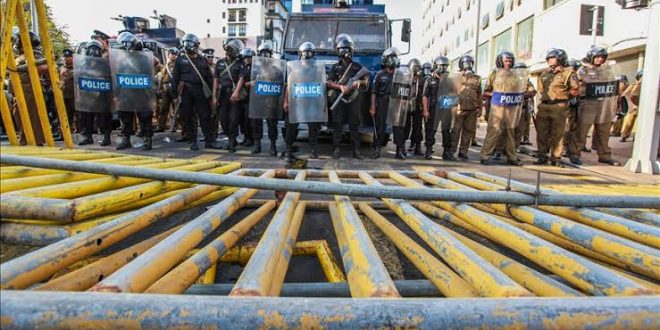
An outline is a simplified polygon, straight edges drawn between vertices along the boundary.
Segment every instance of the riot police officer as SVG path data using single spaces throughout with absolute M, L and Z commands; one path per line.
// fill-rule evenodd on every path
M 473 73 L 474 60 L 472 56 L 464 55 L 459 60 L 459 68 L 462 74 L 460 87 L 458 97 L 458 108 L 455 115 L 452 131 L 451 154 L 454 155 L 458 149 L 458 158 L 461 160 L 468 160 L 467 153 L 471 143 L 475 138 L 478 118 L 481 114 L 481 109 L 482 91 L 480 83 L 481 77 Z
M 431 76 L 433 69 L 433 65 L 429 62 L 425 62 L 422 66 L 422 75 L 424 79 L 425 80 L 431 77 Z
M 508 165 L 521 166 L 522 162 L 517 157 L 515 138 L 515 130 L 521 110 L 522 104 L 518 107 L 505 101 L 501 104 L 491 103 L 491 113 L 489 114 L 487 132 L 483 147 L 481 151 L 481 163 L 485 165 L 492 165 L 494 160 L 490 159 L 494 152 L 501 134 L 504 133 L 504 149 Z M 504 51 L 497 55 L 496 62 L 497 71 L 492 73 L 489 77 L 483 94 L 488 98 L 492 98 L 494 92 L 504 93 L 516 91 L 496 90 L 495 86 L 496 77 L 501 73 L 507 75 L 505 70 L 512 70 L 515 63 L 515 56 L 510 52 Z M 525 83 L 527 90 L 522 96 L 533 97 L 536 92 L 527 80 Z M 508 77 L 502 78 L 512 80 L 502 85 L 515 85 L 521 82 L 512 81 L 521 79 L 515 75 L 508 75 Z
M 576 74 L 568 68 L 568 59 L 565 51 L 558 49 L 551 49 L 546 55 L 546 60 L 549 66 L 548 69 L 542 72 L 538 80 L 539 91 L 541 96 L 535 123 L 537 134 L 538 159 L 534 164 L 541 165 L 545 165 L 548 160 L 547 152 L 550 152 L 550 159 L 552 166 L 557 165 L 561 157 L 563 144 L 562 141 L 569 111 L 569 100 L 578 95 L 579 85 L 579 81 Z
M 530 133 L 530 126 L 534 112 L 535 107 L 534 104 L 534 98 L 526 96 L 524 100 L 523 107 L 523 113 L 520 118 L 520 120 L 516 129 L 515 138 L 517 145 L 532 145 L 529 139 Z M 527 65 L 523 62 L 519 62 L 514 65 L 514 69 L 528 69 Z M 529 84 L 531 87 L 531 80 Z
M 212 48 L 207 48 L 203 50 L 202 51 L 203 56 L 207 59 L 209 66 L 209 67 L 213 67 L 215 63 L 214 62 L 215 59 L 214 54 L 215 50 Z
M 615 78 L 618 81 L 619 93 L 621 96 L 618 110 L 616 115 L 616 119 L 612 127 L 612 132 L 611 130 L 610 136 L 616 137 L 620 137 L 623 126 L 624 119 L 629 109 L 629 105 L 626 97 L 624 97 L 624 94 L 627 89 L 629 85 L 628 79 L 626 75 L 619 75 Z
M 210 103 L 212 95 L 208 95 L 211 91 L 209 86 L 212 82 L 211 70 L 206 59 L 198 54 L 199 46 L 199 39 L 193 34 L 188 33 L 182 38 L 183 52 L 176 60 L 173 71 L 172 85 L 173 92 L 177 94 L 182 103 L 181 114 L 187 133 L 192 141 L 191 150 L 198 150 L 197 139 L 197 124 L 192 114 L 196 112 L 205 138 L 205 148 L 218 149 L 222 148 L 216 141 L 216 136 L 212 130 Z
M 268 130 L 268 137 L 270 141 L 270 155 L 274 157 L 277 156 L 277 148 L 276 146 L 278 135 L 277 127 L 278 119 L 266 119 L 266 123 Z M 263 119 L 253 119 L 252 125 L 253 131 L 253 136 L 255 139 L 255 149 L 258 145 L 260 150 L 260 141 L 263 136 Z M 260 57 L 269 58 L 273 58 L 273 52 L 272 45 L 267 42 L 262 42 L 259 46 L 257 50 L 257 55 Z M 280 74 L 285 75 L 285 72 L 281 72 Z
M 376 73 L 371 88 L 371 100 L 370 115 L 375 118 L 376 132 L 377 139 L 374 144 L 374 149 L 371 158 L 374 159 L 380 158 L 380 148 L 386 144 L 385 136 L 389 104 L 393 86 L 393 77 L 399 62 L 398 52 L 393 48 L 388 48 L 383 53 L 381 57 L 381 70 Z M 393 130 L 396 149 L 395 158 L 400 159 L 405 159 L 404 151 L 405 145 L 405 138 L 400 127 L 394 126 Z
M 641 84 L 643 75 L 643 71 L 639 70 L 636 75 L 636 81 L 629 86 L 624 93 L 624 96 L 629 98 L 630 102 L 630 108 L 628 113 L 624 119 L 625 119 L 623 123 L 620 142 L 625 142 L 631 135 L 636 122 L 638 111 L 640 94 L 641 90 Z
M 223 130 L 227 135 L 229 139 L 228 150 L 231 153 L 235 152 L 238 144 L 237 139 L 241 116 L 242 107 L 239 102 L 245 95 L 239 91 L 239 97 L 232 101 L 231 98 L 232 94 L 235 89 L 242 70 L 242 65 L 240 59 L 240 51 L 245 47 L 242 41 L 235 39 L 230 39 L 224 44 L 225 58 L 218 60 L 216 64 L 213 76 L 213 103 L 216 107 L 217 118 L 219 117 Z M 214 132 L 217 136 L 217 120 L 212 119 Z
M 172 93 L 172 86 L 171 82 L 173 75 L 173 71 L 176 60 L 179 55 L 179 50 L 175 47 L 167 48 L 167 60 L 160 70 L 160 78 L 158 82 L 158 89 L 161 100 L 158 110 L 157 117 L 157 126 L 155 132 L 163 132 L 166 128 L 168 118 L 170 114 L 170 110 L 173 105 L 177 95 Z M 177 118 L 173 118 L 172 122 L 173 130 L 176 125 Z M 178 114 L 174 114 L 175 117 Z
M 293 154 L 293 145 L 297 139 L 299 124 L 297 123 L 291 123 L 289 120 L 289 113 L 288 92 L 285 92 L 284 103 L 284 110 L 286 115 L 285 124 L 286 128 L 285 135 L 285 145 L 286 143 L 285 156 L 288 162 L 292 162 L 295 158 Z M 318 153 L 317 149 L 319 132 L 322 124 L 318 122 L 307 122 L 310 147 L 310 158 L 314 159 L 318 158 Z M 298 53 L 300 60 L 313 60 L 316 54 L 316 49 L 313 43 L 309 42 L 304 42 L 299 46 Z
M 94 123 L 96 118 L 99 128 L 103 137 L 100 146 L 106 146 L 111 144 L 111 133 L 112 129 L 111 125 L 112 117 L 111 109 L 112 97 L 108 87 L 108 91 L 103 91 L 87 94 L 82 94 L 78 100 L 79 106 L 76 110 L 79 111 L 82 140 L 77 143 L 81 145 L 93 144 L 92 134 L 96 131 Z M 101 74 L 106 73 L 109 88 L 110 82 L 110 75 L 109 64 L 107 58 L 103 58 L 103 46 L 98 40 L 91 40 L 85 44 L 83 55 L 96 60 L 87 60 L 84 62 L 87 70 Z M 77 85 L 80 93 L 80 84 Z
M 594 46 L 588 52 L 586 56 L 586 61 L 592 66 L 588 67 L 583 67 L 578 71 L 578 76 L 585 88 L 581 90 L 581 98 L 578 113 L 578 127 L 570 148 L 570 161 L 574 164 L 581 165 L 580 155 L 586 143 L 586 138 L 591 127 L 594 126 L 593 139 L 593 144 L 597 147 L 598 159 L 599 162 L 614 166 L 618 166 L 621 164 L 611 158 L 611 151 L 609 145 L 609 135 L 612 124 L 612 119 L 616 114 L 616 105 L 611 100 L 618 97 L 618 88 L 611 93 L 606 88 L 592 89 L 585 87 L 589 84 L 593 84 L 612 83 L 617 82 L 612 78 L 613 82 L 598 80 L 594 80 L 599 77 L 606 76 L 602 79 L 608 79 L 607 75 L 608 68 L 604 66 L 608 57 L 608 53 L 605 48 L 598 46 Z
M 437 56 L 433 62 L 433 72 L 430 78 L 426 81 L 423 94 L 423 116 L 425 120 L 425 143 L 426 147 L 425 158 L 429 160 L 432 159 L 433 147 L 435 144 L 435 136 L 439 123 L 441 128 L 443 148 L 442 158 L 445 160 L 455 160 L 451 151 L 452 145 L 451 136 L 450 132 L 452 123 L 452 107 L 441 111 L 436 111 L 437 104 L 439 96 L 447 94 L 452 94 L 457 92 L 448 75 L 449 60 L 444 56 Z
M 248 116 L 249 101 L 249 97 L 240 98 L 240 93 L 243 92 L 247 95 L 249 95 L 251 73 L 252 67 L 252 57 L 257 54 L 251 48 L 247 47 L 242 49 L 239 56 L 242 62 L 242 69 L 238 83 L 232 94 L 231 99 L 234 100 L 238 100 L 240 108 L 241 106 L 240 121 L 240 127 L 244 137 L 245 145 L 254 144 L 251 154 L 256 154 L 261 152 L 261 147 L 260 142 L 262 136 L 258 137 L 258 144 L 254 143 L 252 123 Z
M 570 153 L 570 146 L 577 130 L 577 118 L 579 99 L 577 96 L 569 99 L 569 110 L 568 114 L 567 123 L 565 130 L 563 142 L 564 157 L 569 157 Z M 568 63 L 569 64 L 569 68 L 572 72 L 577 74 L 578 71 L 582 65 L 580 61 L 576 59 L 570 59 Z
M 74 133 L 80 130 L 78 118 L 75 112 L 74 84 L 73 69 L 73 50 L 67 48 L 62 51 L 64 62 L 64 64 L 60 70 L 59 74 L 60 80 L 60 85 L 62 92 L 66 109 L 69 124 Z
M 140 109 L 133 110 L 125 108 L 118 111 L 120 120 L 122 124 L 122 138 L 116 149 L 120 150 L 130 148 L 131 144 L 130 138 L 135 132 L 134 124 L 136 115 L 138 119 L 139 124 L 144 143 L 142 149 L 149 150 L 152 148 L 152 141 L 153 131 L 152 122 L 153 110 L 147 110 L 148 105 L 141 105 Z M 143 51 L 143 43 L 132 32 L 121 32 L 117 39 L 120 50 L 139 52 Z M 120 63 L 120 66 L 130 67 L 128 63 Z M 123 103 L 128 104 L 130 100 L 124 100 Z M 130 61 L 126 57 L 123 61 Z
M 350 36 L 345 35 L 341 38 L 337 38 L 335 46 L 339 60 L 331 68 L 328 76 L 327 87 L 343 94 L 346 95 L 354 91 L 359 92 L 364 89 L 368 88 L 368 76 L 353 82 L 350 86 L 344 85 L 363 68 L 361 64 L 353 61 L 354 43 Z M 338 107 L 332 112 L 333 130 L 333 159 L 337 159 L 341 157 L 340 145 L 344 122 L 348 122 L 353 148 L 353 157 L 357 159 L 363 159 L 360 150 L 361 143 L 359 133 L 359 125 L 360 103 L 357 99 L 349 103 L 340 103 Z
M 406 121 L 406 129 L 404 134 L 406 139 L 410 138 L 410 146 L 409 151 L 411 151 L 418 156 L 423 155 L 421 148 L 421 143 L 423 139 L 422 116 L 423 104 L 422 106 L 423 90 L 426 79 L 422 72 L 422 67 L 420 61 L 414 58 L 408 62 L 408 68 L 412 76 L 412 92 L 411 99 L 413 103 L 413 106 Z

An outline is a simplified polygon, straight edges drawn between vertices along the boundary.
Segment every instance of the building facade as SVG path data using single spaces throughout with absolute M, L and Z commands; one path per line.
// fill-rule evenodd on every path
M 620 73 L 632 78 L 637 69 L 642 67 L 648 27 L 648 10 L 624 10 L 614 1 L 582 0 L 423 0 L 423 19 L 422 48 L 420 52 L 424 60 L 430 60 L 439 55 L 446 55 L 452 62 L 452 68 L 457 69 L 458 58 L 465 54 L 473 55 L 477 49 L 477 73 L 484 76 L 493 68 L 496 55 L 503 50 L 512 51 L 516 56 L 516 60 L 524 62 L 535 72 L 545 67 L 545 53 L 551 48 L 560 48 L 566 50 L 570 58 L 582 59 L 592 44 L 601 45 L 607 48 L 611 59 Z M 592 32 L 594 9 L 597 5 L 596 36 Z

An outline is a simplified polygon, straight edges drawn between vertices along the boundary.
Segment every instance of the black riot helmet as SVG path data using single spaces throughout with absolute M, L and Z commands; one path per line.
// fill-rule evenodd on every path
M 622 74 L 623 75 L 617 75 L 615 78 L 616 80 L 620 82 L 624 82 L 626 84 L 630 83 L 628 81 L 628 80 L 627 76 Z
M 187 53 L 192 54 L 197 53 L 199 49 L 200 42 L 197 36 L 191 33 L 188 33 L 183 36 L 182 40 L 182 44 L 183 48 Z
M 566 67 L 569 65 L 568 57 L 565 51 L 561 49 L 559 49 L 553 48 L 548 51 L 545 58 L 547 62 L 550 58 L 556 58 L 559 65 Z
M 354 49 L 354 43 L 352 39 L 349 35 L 343 35 L 341 38 L 337 37 L 336 40 L 335 48 L 339 57 L 342 58 L 351 59 L 353 55 Z
M 417 75 L 421 72 L 422 68 L 421 63 L 418 59 L 414 58 L 410 60 L 409 59 L 408 66 L 409 70 L 415 75 Z
M 638 80 L 638 81 L 642 79 L 643 75 L 643 70 L 640 69 L 640 71 L 639 69 L 636 75 L 636 80 Z
M 437 73 L 435 74 L 447 73 L 448 71 L 449 61 L 447 57 L 443 56 L 439 56 L 434 59 L 433 64 L 433 71 Z
M 429 62 L 425 62 L 422 66 L 422 73 L 425 77 L 429 77 L 431 75 L 432 71 L 432 64 Z
M 171 47 L 167 49 L 168 56 L 169 55 L 174 55 L 179 56 L 180 52 L 178 48 L 174 47 Z
M 304 60 L 312 59 L 315 55 L 316 51 L 314 44 L 310 42 L 303 42 L 299 47 L 298 51 L 299 59 Z
M 238 58 L 240 55 L 241 50 L 246 47 L 245 46 L 244 44 L 241 40 L 237 39 L 229 39 L 223 46 L 224 51 L 225 49 L 226 56 L 227 58 L 232 60 Z
M 515 69 L 526 69 L 529 67 L 523 62 L 517 62 L 519 63 L 514 63 L 516 64 L 512 67 Z
M 474 59 L 472 56 L 468 55 L 463 55 L 459 60 L 459 69 L 462 71 L 466 70 L 471 71 L 474 66 Z
M 252 57 L 256 56 L 256 54 L 254 50 L 248 47 L 246 47 L 240 51 L 240 57 L 245 65 L 251 65 L 252 61 Z
M 14 43 L 14 48 L 19 51 L 22 51 L 23 49 L 20 32 L 16 27 L 13 31 L 12 39 Z M 31 46 L 32 45 L 33 49 L 35 49 L 41 46 L 41 40 L 39 36 L 35 33 L 33 31 L 29 31 L 29 37 Z
M 142 50 L 143 46 L 142 42 L 133 33 L 126 31 L 121 32 L 117 38 L 117 42 L 120 44 L 122 49 L 127 50 L 135 50 L 137 51 Z
M 606 61 L 608 57 L 608 53 L 607 51 L 604 47 L 598 46 L 593 46 L 587 53 L 586 57 L 585 58 L 587 62 L 588 63 L 593 65 L 594 63 L 594 58 L 598 56 L 603 56 Z
M 512 63 L 512 66 L 515 65 L 515 57 L 512 52 L 506 51 L 502 51 L 497 55 L 496 60 L 496 67 L 499 69 L 504 68 L 504 60 L 507 59 L 511 59 Z
M 273 50 L 272 45 L 268 42 L 262 42 L 259 46 L 257 50 L 257 52 L 258 56 L 263 57 L 271 58 L 273 55 Z
M 84 53 L 86 56 L 97 57 L 102 57 L 103 50 L 103 46 L 99 41 L 95 40 L 90 40 L 92 41 L 88 41 L 84 47 Z
M 571 59 L 568 61 L 568 65 L 575 71 L 577 71 L 582 65 L 581 61 L 580 61 L 576 59 Z
M 75 53 L 78 54 L 83 54 L 85 50 L 86 44 L 88 43 L 87 41 L 83 41 L 78 43 L 75 48 Z
M 72 57 L 74 53 L 74 51 L 73 50 L 69 48 L 65 48 L 62 52 L 63 57 Z
M 399 51 L 394 47 L 390 47 L 384 51 L 381 57 L 381 66 L 384 68 L 397 68 L 400 64 L 399 55 Z

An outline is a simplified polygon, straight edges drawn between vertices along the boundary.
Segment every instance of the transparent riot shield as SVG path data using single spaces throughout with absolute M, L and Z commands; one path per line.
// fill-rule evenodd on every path
M 450 129 L 453 113 L 458 104 L 458 96 L 461 80 L 461 74 L 450 74 L 446 73 L 440 75 L 438 81 L 438 91 L 435 109 L 435 112 L 433 124 L 434 129 L 437 130 L 439 123 L 443 122 L 443 130 Z
M 156 96 L 153 79 L 154 75 L 154 59 L 151 51 L 130 51 L 118 49 L 110 49 L 110 64 L 113 80 L 114 102 L 114 107 L 115 111 L 129 112 L 145 112 L 154 111 L 156 107 Z
M 493 82 L 493 87 L 491 103 L 491 115 L 501 113 L 502 118 L 501 121 L 502 125 L 511 129 L 516 127 L 522 114 L 522 109 L 524 101 L 524 93 L 527 89 L 528 75 L 528 70 L 524 69 L 500 69 L 495 75 Z
M 75 111 L 100 113 L 110 112 L 112 103 L 112 94 L 113 90 L 110 66 L 107 58 L 94 57 L 74 54 L 73 61 L 73 67 L 75 102 Z
M 326 97 L 326 79 L 325 66 L 323 62 L 312 60 L 297 60 L 287 62 L 287 89 L 289 108 L 289 123 L 327 122 L 328 119 Z
M 251 78 L 252 86 L 250 89 L 249 118 L 258 119 L 282 119 L 282 100 L 286 71 L 286 61 L 280 59 L 261 57 L 253 57 L 252 61 Z
M 411 90 L 412 89 L 411 85 L 412 79 L 411 75 L 397 69 L 393 76 L 392 85 L 389 102 L 386 123 L 389 126 L 405 127 L 407 116 L 412 107 Z
M 581 92 L 582 97 L 580 101 L 579 120 L 584 123 L 600 124 L 615 121 L 618 104 L 619 90 L 619 84 L 616 78 L 617 72 L 613 66 L 607 65 L 602 65 L 598 67 L 584 67 L 579 71 L 579 75 L 582 81 Z

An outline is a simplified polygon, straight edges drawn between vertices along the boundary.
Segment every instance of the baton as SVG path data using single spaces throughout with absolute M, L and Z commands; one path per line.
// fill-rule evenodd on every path
M 375 142 L 373 143 L 377 143 L 378 142 L 378 138 L 376 125 L 374 116 L 371 116 L 372 120 L 373 127 L 374 133 L 374 140 Z

